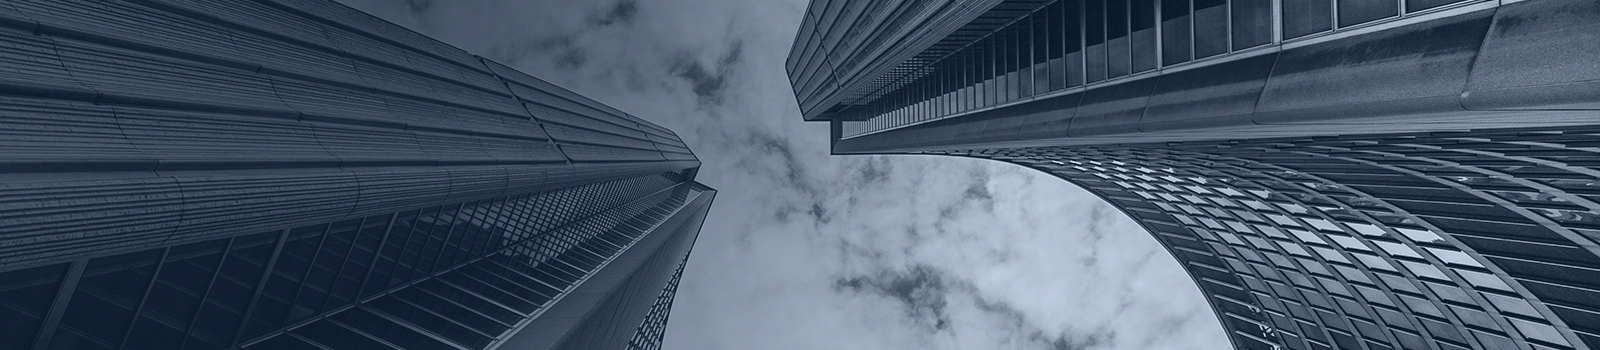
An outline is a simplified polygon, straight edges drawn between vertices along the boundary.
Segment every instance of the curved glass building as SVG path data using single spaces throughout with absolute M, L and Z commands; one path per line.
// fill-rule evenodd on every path
M 829 123 L 834 154 L 932 154 L 990 159 L 1031 167 L 1084 187 L 1122 210 L 1162 243 L 1196 282 L 1238 349 L 1600 349 L 1600 67 L 1600 3 L 1577 0 L 1478 1 L 1370 0 L 913 0 L 876 2 L 813 0 L 786 63 L 805 120 Z
M 694 181 L 700 163 L 674 132 L 501 65 L 328 0 L 0 0 L 0 350 L 95 349 L 658 349 L 679 276 L 716 192 Z

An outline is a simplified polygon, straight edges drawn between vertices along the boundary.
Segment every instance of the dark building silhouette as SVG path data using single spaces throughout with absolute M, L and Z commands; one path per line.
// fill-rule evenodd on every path
M 0 332 L 0 349 L 659 349 L 674 291 L 715 191 L 693 181 L 700 163 L 673 132 L 540 80 L 328 0 L 25 0 L 0 2 Z
M 1573 0 L 1489 1 L 1357 0 L 996 0 L 875 2 L 813 0 L 802 23 L 787 66 L 805 120 L 829 123 L 834 154 L 931 154 L 991 159 L 1035 168 L 1084 187 L 1122 210 L 1159 240 L 1195 280 L 1237 349 L 1600 349 L 1600 111 L 1600 2 Z

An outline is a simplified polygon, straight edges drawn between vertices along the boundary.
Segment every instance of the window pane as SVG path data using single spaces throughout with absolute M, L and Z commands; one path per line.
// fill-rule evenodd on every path
M 1065 33 L 1067 25 L 1075 25 L 1077 21 L 1069 21 L 1064 18 L 1064 8 L 1069 1 L 1058 1 L 1046 7 L 1046 24 L 1041 29 L 1047 31 L 1048 63 L 1049 91 L 1060 90 L 1066 88 L 1064 56 L 1066 52 L 1064 48 L 1066 43 Z
M 1085 32 L 1086 41 L 1085 52 L 1088 82 L 1099 82 L 1107 79 L 1107 69 L 1105 40 L 1106 36 L 1105 5 L 1104 0 L 1085 0 Z
M 52 265 L 0 273 L 0 348 L 9 349 L 30 349 L 46 315 L 49 310 L 69 264 Z
M 1034 74 L 1033 92 L 1038 95 L 1051 90 L 1049 82 L 1051 73 L 1049 63 L 1050 54 L 1054 45 L 1050 39 L 1054 37 L 1050 28 L 1057 17 L 1053 16 L 1055 7 L 1053 5 L 1035 13 L 1032 17 L 1031 37 L 1033 55 L 1032 59 Z
M 128 349 L 168 350 L 180 347 L 190 324 L 199 308 L 221 261 L 227 240 L 223 239 L 174 247 L 170 249 L 145 304 L 126 343 Z
M 1162 0 L 1162 59 L 1165 66 L 1191 61 L 1192 40 L 1190 6 L 1189 0 Z
M 1414 12 L 1426 10 L 1454 3 L 1463 2 L 1460 0 L 1407 0 L 1405 1 L 1407 12 Z
M 231 341 L 242 317 L 243 309 L 248 304 L 275 245 L 278 232 L 268 232 L 254 235 L 236 238 L 220 269 L 219 274 L 206 298 L 207 302 L 201 308 L 184 349 L 188 350 L 217 349 Z
M 1131 71 L 1130 65 L 1128 33 L 1129 11 L 1129 1 L 1123 0 L 1107 0 L 1106 22 L 1107 38 L 1107 62 L 1108 78 L 1114 78 L 1128 75 Z
M 1141 72 L 1154 69 L 1156 65 L 1156 51 L 1155 24 L 1156 20 L 1155 5 L 1157 0 L 1133 0 L 1130 27 L 1132 31 L 1130 35 L 1130 46 L 1133 72 Z
M 1338 0 L 1338 22 L 1340 27 L 1350 26 L 1398 15 L 1398 3 L 1392 0 Z
M 1065 86 L 1069 87 L 1078 86 L 1084 84 L 1083 47 L 1083 25 L 1084 25 L 1082 8 L 1084 0 L 1064 0 L 1066 4 L 1063 8 L 1063 17 L 1064 57 Z
M 1203 58 L 1228 53 L 1228 17 L 1226 0 L 1194 0 L 1194 49 L 1196 58 Z
M 153 249 L 145 251 L 95 259 L 89 261 L 48 348 L 53 349 L 116 349 L 126 334 L 155 272 L 162 249 Z
M 1283 0 L 1283 33 L 1284 39 L 1292 39 L 1316 33 L 1332 30 L 1332 5 L 1329 0 Z
M 1271 5 L 1270 0 L 1234 0 L 1232 7 L 1232 31 L 1233 39 L 1232 46 L 1234 50 L 1240 50 L 1270 43 L 1272 39 L 1271 24 Z

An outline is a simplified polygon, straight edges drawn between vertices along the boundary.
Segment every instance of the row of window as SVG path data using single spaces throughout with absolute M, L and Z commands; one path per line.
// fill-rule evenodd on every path
M 1122 77 L 1271 44 L 1279 34 L 1284 41 L 1426 10 L 1468 0 L 1286 0 L 1278 13 L 1274 13 L 1271 0 L 1064 0 L 1053 2 L 957 52 L 929 65 L 913 68 L 896 82 L 862 99 L 866 113 L 877 116 L 870 120 L 843 122 L 844 138 L 1020 100 L 1033 96 Z M 1283 23 L 1275 34 L 1273 24 L 1275 14 Z
M 1349 334 L 1372 336 L 1369 340 L 1389 343 L 1375 325 L 1386 324 L 1400 326 L 1392 334 L 1400 346 L 1418 345 L 1420 333 L 1461 345 L 1469 344 L 1444 315 L 1449 314 L 1466 323 L 1479 342 L 1492 347 L 1510 342 L 1500 332 L 1502 324 L 1508 324 L 1528 339 L 1558 348 L 1571 345 L 1524 299 L 1499 278 L 1483 270 L 1483 266 L 1430 231 L 1391 226 L 1399 235 L 1392 234 L 1375 225 L 1330 215 L 1339 221 L 1322 219 L 1326 209 L 1339 208 L 1335 202 L 1297 204 L 1292 198 L 1312 197 L 1311 193 L 1280 194 L 1240 180 L 1248 176 L 1230 176 L 1213 181 L 1160 174 L 1185 165 L 1182 161 L 1129 169 L 1122 161 L 1086 161 L 1082 154 L 1073 155 L 1070 166 L 1056 159 L 1068 159 L 1061 154 L 1009 151 L 1004 154 L 1016 160 L 1030 159 L 1036 166 L 1052 159 L 1044 168 L 1095 175 L 1120 187 L 1101 190 L 1137 193 L 1142 199 L 1130 198 L 1126 200 L 1152 202 L 1205 238 L 1208 244 L 1240 275 L 1263 302 L 1283 301 L 1285 306 L 1267 308 L 1280 328 L 1292 333 L 1296 324 L 1313 325 L 1300 333 L 1324 344 L 1351 345 L 1356 338 L 1343 339 L 1337 331 L 1322 336 L 1318 323 L 1344 325 Z M 1333 185 L 1283 185 L 1297 181 L 1287 177 L 1278 179 L 1256 175 L 1282 184 L 1263 183 L 1264 187 L 1282 187 L 1343 193 Z M 1244 186 L 1245 192 L 1201 185 L 1207 183 Z M 1432 302 L 1417 286 L 1424 286 L 1445 303 Z M 1477 308 L 1491 305 L 1504 317 L 1493 317 Z M 1336 310 L 1343 310 L 1352 322 L 1330 321 L 1343 319 Z M 1408 318 L 1422 324 L 1429 333 L 1422 333 Z M 1444 265 L 1432 265 L 1426 257 L 1437 259 Z M 1402 310 L 1390 295 L 1408 307 Z M 1291 315 L 1300 321 L 1290 322 L 1284 315 Z M 1380 286 L 1368 275 L 1385 282 Z M 1409 239 L 1418 249 L 1403 243 Z M 1243 206 L 1253 211 L 1237 210 Z
M 475 271 L 489 271 L 490 267 L 457 267 L 470 262 L 479 265 L 520 257 L 525 265 L 556 266 L 542 261 L 569 255 L 565 277 L 542 280 L 570 283 L 592 268 L 597 256 L 572 253 L 614 254 L 621 246 L 594 238 L 630 220 L 615 214 L 660 221 L 659 215 L 643 216 L 644 209 L 629 210 L 613 209 L 679 183 L 664 176 L 652 175 L 549 192 L 437 207 L 195 243 L 92 259 L 84 263 L 65 263 L 0 273 L 0 348 L 30 349 L 37 340 L 47 341 L 45 349 L 216 349 L 278 331 L 285 326 L 346 307 L 355 301 L 381 295 L 449 269 L 452 277 L 428 284 L 439 295 L 451 294 L 443 284 L 459 285 Z M 642 205 L 682 205 L 687 186 L 678 191 L 658 193 Z M 519 293 L 518 297 L 548 300 L 557 288 L 548 286 L 541 292 Z M 40 332 L 52 307 L 61 311 L 58 324 Z M 74 288 L 64 305 L 53 303 L 62 287 Z M 556 241 L 583 240 L 577 244 L 562 244 L 560 252 L 548 249 Z M 638 238 L 634 232 L 612 240 Z M 664 196 L 678 192 L 675 202 Z M 593 225 L 597 219 L 611 225 Z M 347 317 L 360 317 L 358 310 Z

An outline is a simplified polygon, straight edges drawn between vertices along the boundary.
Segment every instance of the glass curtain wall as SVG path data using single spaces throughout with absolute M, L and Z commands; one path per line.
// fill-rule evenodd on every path
M 1040 7 L 958 51 L 922 67 L 912 69 L 898 89 L 879 92 L 866 113 L 877 116 L 866 121 L 843 121 L 843 137 L 850 137 L 997 106 L 1096 83 L 1109 82 L 1169 67 L 1306 37 L 1460 3 L 1482 0 L 1284 0 L 1275 12 L 1272 0 L 1059 0 Z M 1282 23 L 1275 33 L 1274 15 Z

